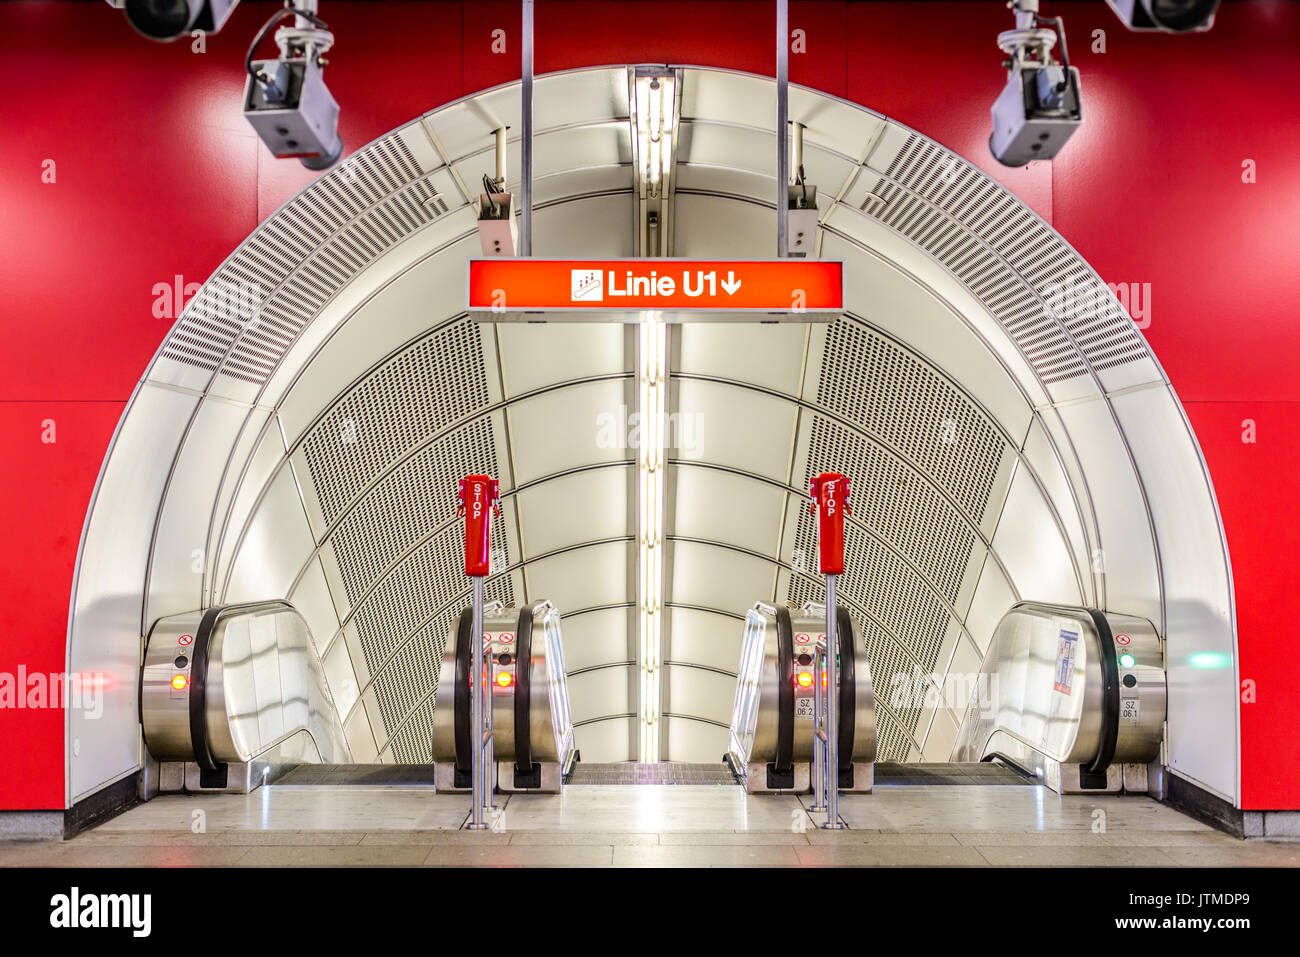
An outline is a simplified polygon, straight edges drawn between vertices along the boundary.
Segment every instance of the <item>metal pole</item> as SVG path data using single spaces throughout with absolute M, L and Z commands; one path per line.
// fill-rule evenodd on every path
M 534 33 L 534 0 L 522 0 L 522 28 L 521 33 L 522 55 L 521 110 L 522 115 L 521 132 L 521 189 L 520 256 L 530 256 L 532 252 L 532 192 L 533 170 L 533 90 L 534 70 L 533 55 Z
M 506 182 L 508 172 L 507 153 L 507 127 L 501 127 L 495 131 L 495 156 L 496 162 L 495 177 L 498 190 L 503 190 Z
M 822 647 L 814 644 L 814 686 L 813 690 L 814 712 L 813 741 L 813 765 L 812 770 L 814 800 L 809 812 L 818 812 L 826 809 L 824 768 L 825 770 L 824 740 L 821 735 L 824 727 L 824 701 L 822 695 L 822 683 L 825 670 Z
M 484 700 L 485 682 L 484 668 L 483 617 L 484 579 L 480 576 L 473 576 L 471 680 L 473 684 L 471 699 L 474 734 L 472 750 L 472 829 L 482 829 L 488 826 L 485 820 L 485 807 L 490 799 L 486 787 L 484 742 L 485 730 Z
M 789 51 L 788 0 L 777 0 L 776 5 L 777 60 L 776 65 L 777 97 L 777 177 L 777 258 L 787 257 L 788 244 L 789 161 L 788 150 L 788 59 Z
M 826 587 L 826 638 L 827 642 L 826 661 L 826 733 L 825 772 L 827 780 L 826 795 L 826 821 L 823 827 L 827 829 L 842 829 L 838 813 L 839 772 L 838 750 L 839 712 L 839 679 L 838 642 L 836 632 L 836 575 L 828 573 L 825 577 Z
M 485 578 L 477 578 L 476 583 L 476 599 L 479 610 L 479 639 L 482 644 L 484 661 L 483 696 L 484 703 L 483 764 L 483 795 L 485 814 L 489 818 L 500 809 L 494 804 L 495 754 L 492 657 L 483 635 L 483 611 L 485 599 Z

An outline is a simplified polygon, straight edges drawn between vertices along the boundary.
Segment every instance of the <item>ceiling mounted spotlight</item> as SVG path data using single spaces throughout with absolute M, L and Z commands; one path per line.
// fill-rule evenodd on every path
M 1221 0 L 1107 0 L 1108 4 L 1130 31 L 1157 31 L 1173 33 L 1202 32 L 1211 29 Z
M 229 18 L 239 0 L 126 0 L 120 2 L 108 1 L 123 9 L 128 23 L 143 36 L 161 42 L 169 42 L 198 29 L 206 33 L 217 33 Z
M 1062 19 L 1040 17 L 1038 0 L 1011 0 L 1010 6 L 1016 17 L 1016 28 L 999 34 L 997 44 L 1008 57 L 1004 62 L 1008 75 L 1005 87 L 991 108 L 993 128 L 990 138 L 990 151 L 999 162 L 1008 166 L 1022 166 L 1032 160 L 1053 158 L 1082 121 L 1080 84 L 1078 70 L 1070 66 Z M 1062 62 L 1058 63 L 1052 51 L 1059 40 Z

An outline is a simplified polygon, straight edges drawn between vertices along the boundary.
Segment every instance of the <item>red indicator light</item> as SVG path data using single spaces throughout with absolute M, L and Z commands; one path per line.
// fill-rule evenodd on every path
M 174 690 L 180 691 L 185 689 L 188 683 L 185 675 L 181 674 L 176 674 L 171 681 L 171 685 Z
M 813 677 L 808 671 L 802 671 L 797 673 L 796 678 L 796 682 L 799 686 L 807 688 L 812 686 L 813 682 Z
M 513 683 L 513 676 L 508 672 L 499 672 L 496 677 L 496 682 L 499 687 L 504 688 L 510 687 Z

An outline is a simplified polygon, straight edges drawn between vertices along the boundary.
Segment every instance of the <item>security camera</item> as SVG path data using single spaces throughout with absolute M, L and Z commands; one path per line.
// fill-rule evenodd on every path
M 210 34 L 218 32 L 229 18 L 239 0 L 124 0 L 122 5 L 127 20 L 134 29 L 147 38 L 167 43 L 196 29 Z
M 991 109 L 993 127 L 989 142 L 991 153 L 1001 164 L 1017 167 L 1036 159 L 1048 159 L 1055 156 L 1082 121 L 1079 72 L 1069 64 L 1061 18 L 1043 18 L 1038 15 L 1038 0 L 1013 0 L 1011 5 L 1016 17 L 1017 28 L 998 35 L 998 45 L 1009 57 L 1003 64 L 1008 70 L 1007 82 Z M 1052 52 L 1059 39 L 1062 63 L 1056 61 Z M 1040 27 L 1041 23 L 1053 24 L 1053 30 Z
M 289 7 L 279 11 L 268 20 L 250 46 L 246 59 L 247 78 L 243 108 L 244 114 L 263 142 L 277 158 L 297 158 L 307 169 L 322 170 L 334 164 L 342 154 L 343 143 L 338 131 L 339 107 L 323 81 L 324 55 L 333 44 L 333 35 L 325 29 L 326 25 L 311 11 Z M 274 24 L 288 16 L 296 16 L 303 25 L 282 28 L 275 33 L 281 56 L 275 59 L 253 61 L 253 53 Z
M 1174 33 L 1207 31 L 1212 27 L 1221 0 L 1107 0 L 1108 4 L 1130 31 L 1157 31 Z

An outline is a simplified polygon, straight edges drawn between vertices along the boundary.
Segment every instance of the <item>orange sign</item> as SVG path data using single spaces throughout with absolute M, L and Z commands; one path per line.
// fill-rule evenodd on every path
M 799 259 L 726 261 L 671 259 L 559 260 L 525 258 L 471 259 L 469 263 L 468 309 L 502 315 L 537 312 L 579 314 L 595 319 L 598 313 L 660 311 L 690 313 L 762 313 L 812 319 L 843 311 L 843 262 Z

